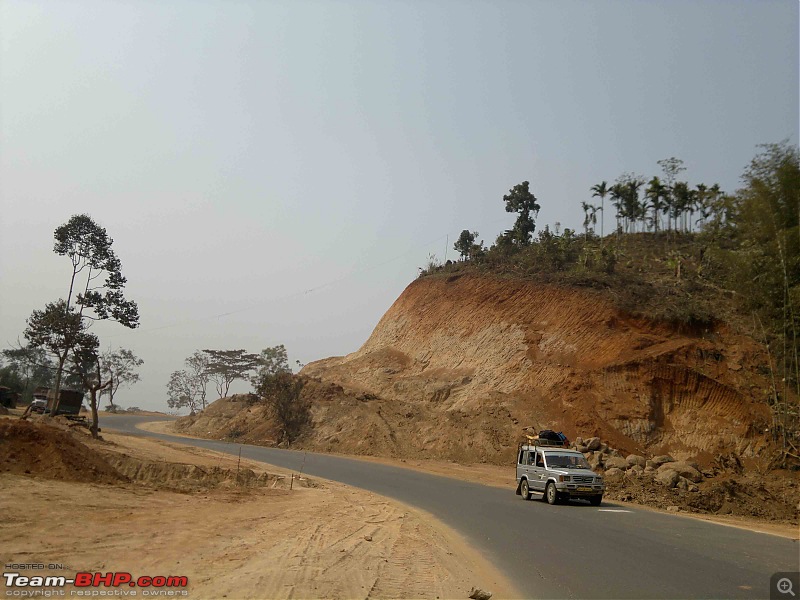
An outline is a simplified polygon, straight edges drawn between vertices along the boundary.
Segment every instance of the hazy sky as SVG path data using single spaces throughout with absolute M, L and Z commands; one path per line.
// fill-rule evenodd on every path
M 580 228 L 590 186 L 626 171 L 658 175 L 657 160 L 675 155 L 685 160 L 689 182 L 715 183 L 732 192 L 760 142 L 798 141 L 798 1 L 475 1 L 154 1 L 0 1 L 0 345 L 7 347 L 21 337 L 31 311 L 68 293 L 69 261 L 52 253 L 53 230 L 75 213 L 88 213 L 109 231 L 128 280 L 127 297 L 139 303 L 142 326 L 133 332 L 113 323 L 94 327 L 105 347 L 129 347 L 145 360 L 141 384 L 118 395 L 121 405 L 165 409 L 167 377 L 197 348 L 245 348 L 252 352 L 283 342 L 293 363 L 354 352 L 431 254 L 453 258 L 452 243 L 462 229 L 478 230 L 488 245 L 514 221 L 501 200 L 510 187 L 526 179 L 542 205 L 539 222 Z

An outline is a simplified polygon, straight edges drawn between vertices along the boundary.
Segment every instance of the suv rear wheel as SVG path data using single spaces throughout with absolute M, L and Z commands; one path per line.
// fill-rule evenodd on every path
M 601 504 L 602 500 L 602 494 L 600 495 L 593 496 L 589 498 L 590 504 L 593 506 L 598 506 Z
M 531 496 L 527 479 L 523 479 L 520 485 L 520 492 L 522 496 L 523 500 L 530 500 Z

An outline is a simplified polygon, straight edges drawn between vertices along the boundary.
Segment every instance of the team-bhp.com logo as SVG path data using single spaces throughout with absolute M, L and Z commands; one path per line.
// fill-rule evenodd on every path
M 188 586 L 188 578 L 184 576 L 142 576 L 135 578 L 128 572 L 78 572 L 71 578 L 60 576 L 29 576 L 14 572 L 3 572 L 6 588 L 6 596 L 19 597 L 35 597 L 66 596 L 68 590 L 61 589 L 70 584 L 76 588 L 68 591 L 68 595 L 92 597 L 105 596 L 135 596 L 180 597 L 188 596 L 188 591 L 184 589 Z M 114 588 L 109 590 L 99 588 Z

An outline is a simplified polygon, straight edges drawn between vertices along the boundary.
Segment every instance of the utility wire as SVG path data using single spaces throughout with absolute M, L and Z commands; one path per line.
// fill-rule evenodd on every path
M 384 266 L 423 248 L 427 248 L 445 238 L 449 245 L 449 236 L 454 232 L 449 232 L 423 244 L 417 244 L 400 254 L 380 263 L 359 269 L 355 269 L 339 278 L 323 283 L 319 285 L 284 296 L 270 298 L 248 306 L 226 312 L 174 322 L 154 328 L 125 331 L 104 337 L 108 339 L 132 333 L 136 331 L 141 333 L 165 330 L 193 323 L 203 322 L 227 317 L 259 308 L 269 303 L 279 301 L 288 300 L 310 294 L 347 280 L 358 274 L 369 272 Z M 488 224 L 491 225 L 508 218 L 494 220 Z

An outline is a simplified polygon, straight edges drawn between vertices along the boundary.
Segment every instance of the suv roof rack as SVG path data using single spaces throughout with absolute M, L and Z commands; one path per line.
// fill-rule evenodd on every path
M 525 437 L 529 438 L 525 441 L 519 443 L 519 446 L 538 446 L 543 447 L 564 448 L 568 448 L 565 442 L 559 442 L 551 440 L 535 438 L 528 436 Z

